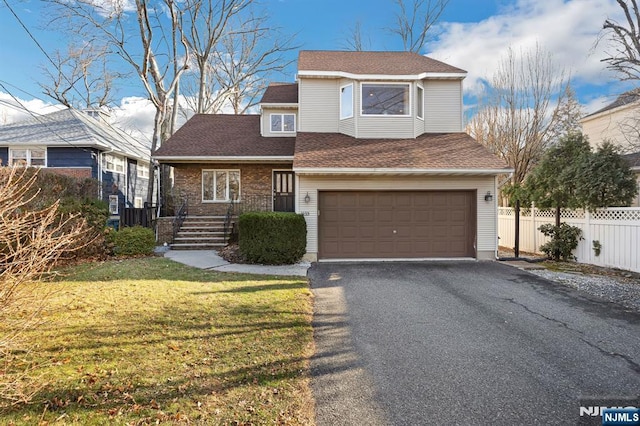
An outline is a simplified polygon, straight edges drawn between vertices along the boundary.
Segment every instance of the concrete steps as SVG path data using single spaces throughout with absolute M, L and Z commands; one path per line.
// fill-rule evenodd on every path
M 187 216 L 170 247 L 175 250 L 197 250 L 214 249 L 224 247 L 227 243 L 224 233 L 224 226 L 225 216 Z

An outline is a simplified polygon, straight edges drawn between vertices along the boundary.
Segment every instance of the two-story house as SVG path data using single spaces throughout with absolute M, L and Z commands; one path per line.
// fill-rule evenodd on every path
M 259 115 L 195 115 L 154 154 L 154 159 L 174 166 L 175 188 L 187 199 L 189 216 L 224 215 L 232 198 L 239 204 L 246 202 L 267 210 L 294 211 L 303 214 L 307 221 L 307 260 L 346 259 L 495 258 L 497 249 L 496 175 L 512 172 L 504 162 L 493 155 L 463 131 L 462 81 L 466 75 L 465 71 L 430 58 L 409 52 L 301 51 L 299 55 L 297 83 L 270 85 L 261 99 Z
M 122 207 L 142 207 L 147 198 L 149 174 L 150 148 L 136 139 L 109 124 L 104 111 L 98 110 L 81 111 L 70 109 L 65 109 L 48 114 L 34 117 L 0 127 L 0 165 L 4 166 L 17 164 L 45 168 L 46 170 L 79 178 L 92 178 L 101 182 L 101 198 L 109 204 L 110 213 L 116 217 Z
M 608 141 L 619 147 L 621 151 L 626 153 L 623 157 L 635 173 L 640 188 L 640 153 L 638 149 L 640 145 L 640 89 L 635 89 L 621 94 L 612 102 L 599 110 L 584 117 L 580 120 L 582 127 L 583 134 L 587 136 L 592 148 L 595 149 L 605 141 Z M 640 197 L 636 197 L 632 204 L 634 206 L 640 206 Z

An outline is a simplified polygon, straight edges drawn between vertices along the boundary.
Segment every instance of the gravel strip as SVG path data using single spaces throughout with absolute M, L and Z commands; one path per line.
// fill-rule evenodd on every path
M 577 273 L 558 272 L 547 270 L 536 270 L 527 271 L 542 277 L 604 299 L 608 301 L 622 305 L 627 308 L 640 312 L 640 283 L 636 280 L 626 280 L 614 277 L 595 275 L 585 275 Z

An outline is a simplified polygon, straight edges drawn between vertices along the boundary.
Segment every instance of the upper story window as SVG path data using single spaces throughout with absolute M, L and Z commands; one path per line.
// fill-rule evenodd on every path
M 349 84 L 340 88 L 340 119 L 345 119 L 353 117 L 353 84 Z
M 138 161 L 137 166 L 137 177 L 142 178 L 144 178 L 148 179 L 149 177 L 149 163 L 142 162 Z
M 410 85 L 403 83 L 362 83 L 362 115 L 383 115 L 406 116 L 410 115 Z
M 416 95 L 416 109 L 417 107 L 416 114 L 417 118 L 422 119 L 424 119 L 424 91 L 423 87 L 419 86 L 417 86 Z
M 9 149 L 9 165 L 19 165 L 37 167 L 46 167 L 46 148 L 34 147 L 33 148 L 29 148 Z
M 119 173 L 124 173 L 125 168 L 124 165 L 125 162 L 123 157 L 121 157 L 111 154 L 103 154 L 102 161 L 102 166 L 104 171 L 107 171 Z
M 270 114 L 271 128 L 271 132 L 295 132 L 295 114 Z

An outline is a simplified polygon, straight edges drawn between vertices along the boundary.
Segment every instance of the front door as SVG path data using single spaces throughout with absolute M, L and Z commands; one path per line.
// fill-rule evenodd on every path
M 281 212 L 295 212 L 294 197 L 294 171 L 273 171 L 273 191 L 274 195 L 273 202 L 273 210 Z

